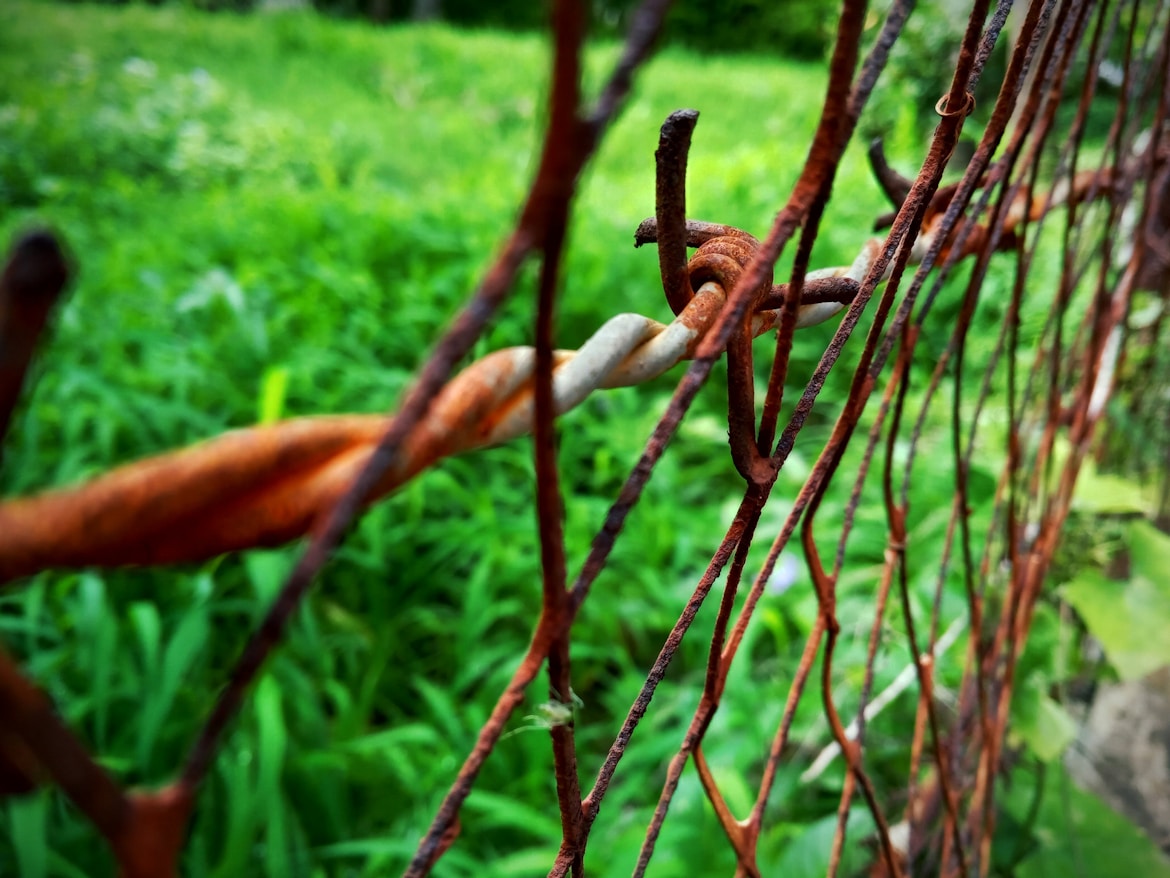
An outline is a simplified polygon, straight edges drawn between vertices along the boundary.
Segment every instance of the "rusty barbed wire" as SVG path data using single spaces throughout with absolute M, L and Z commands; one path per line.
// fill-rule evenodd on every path
M 516 229 L 470 305 L 440 345 L 396 416 L 324 416 L 231 432 L 201 445 L 133 463 L 82 485 L 0 503 L 0 582 L 52 567 L 141 565 L 193 560 L 311 534 L 312 543 L 238 663 L 177 782 L 156 792 L 126 794 L 97 763 L 3 652 L 0 661 L 0 793 L 21 791 L 48 778 L 59 784 L 107 838 L 127 876 L 163 874 L 173 869 L 196 794 L 221 734 L 300 598 L 356 511 L 448 456 L 507 441 L 534 429 L 543 576 L 542 608 L 529 645 L 416 851 L 407 875 L 426 875 L 459 834 L 459 810 L 510 716 L 547 660 L 551 699 L 568 701 L 570 628 L 641 489 L 717 357 L 727 352 L 730 456 L 747 485 L 739 510 L 665 643 L 587 793 L 580 790 L 572 722 L 551 729 L 562 839 L 551 875 L 582 874 L 590 831 L 625 750 L 671 660 L 716 581 L 726 572 L 700 701 L 670 765 L 634 871 L 644 874 L 686 763 L 692 761 L 742 875 L 764 875 L 756 853 L 768 798 L 818 654 L 823 712 L 846 767 L 828 874 L 838 869 L 852 798 L 859 789 L 874 820 L 879 850 L 871 874 L 986 875 L 1014 674 L 1077 476 L 1113 385 L 1129 297 L 1143 273 L 1157 273 L 1158 248 L 1139 232 L 1110 240 L 1119 228 L 1152 229 L 1164 214 L 1170 37 L 1166 0 L 1153 12 L 1147 41 L 1163 21 L 1164 38 L 1146 76 L 1131 75 L 1139 3 L 1038 0 L 1030 5 L 981 140 L 960 183 L 940 182 L 1012 3 L 975 3 L 925 163 L 914 181 L 892 169 L 877 142 L 869 152 L 875 176 L 894 205 L 849 265 L 809 271 L 812 247 L 839 161 L 912 4 L 896 0 L 858 73 L 865 3 L 847 0 L 842 11 L 823 111 L 802 176 L 763 242 L 738 228 L 685 219 L 686 160 L 697 112 L 677 111 L 663 124 L 657 160 L 656 213 L 635 232 L 635 245 L 657 244 L 663 292 L 675 319 L 667 325 L 637 314 L 616 315 L 576 351 L 555 351 L 551 327 L 560 258 L 576 177 L 629 88 L 632 72 L 649 51 L 668 3 L 652 0 L 639 7 L 623 55 L 594 109 L 581 113 L 580 56 L 586 10 L 577 0 L 556 4 L 550 119 L 539 170 Z M 747 818 L 732 814 L 703 748 L 732 666 L 779 556 L 799 529 L 818 604 Z M 687 359 L 693 360 L 573 581 L 566 574 L 552 421 L 597 390 L 646 382 Z M 863 683 L 852 723 L 841 717 L 833 695 L 833 654 L 841 631 L 836 592 L 864 485 L 874 460 L 881 460 L 887 542 L 868 629 Z M 918 541 L 909 526 L 910 483 L 926 416 L 950 371 L 955 492 L 939 560 L 927 635 L 921 639 L 906 568 Z M 900 682 L 869 701 L 891 591 L 902 604 L 912 676 L 919 683 L 904 812 L 900 822 L 865 767 L 866 720 L 896 696 Z M 741 602 L 738 594 L 770 490 L 845 343 L 874 296 L 873 319 L 834 429 Z M 995 495 L 996 512 L 977 564 L 968 481 L 982 412 L 999 362 L 1008 368 L 1010 446 Z M 1040 229 L 1057 207 L 1066 209 L 1060 286 L 1023 394 L 1017 388 L 1018 331 L 1025 279 L 1040 245 Z M 497 351 L 447 379 L 531 252 L 541 254 L 535 346 Z M 972 414 L 960 405 L 966 344 L 993 252 L 1014 255 L 1016 282 Z M 1126 77 L 1102 159 L 1091 170 L 1078 168 L 1078 150 L 1104 47 L 1127 8 Z M 914 418 L 907 407 L 912 358 L 948 273 L 967 257 L 974 257 L 952 332 Z M 885 368 L 893 360 L 841 522 L 832 523 L 837 546 L 832 565 L 822 562 L 815 534 L 817 513 Z M 784 431 L 777 427 L 793 332 L 846 312 Z M 1038 168 L 1094 10 L 1096 14 L 1078 109 L 1051 183 L 1040 182 Z M 965 628 L 970 655 L 953 724 L 945 728 L 937 716 L 933 657 Z M 752 339 L 775 329 L 778 341 L 762 414 L 756 421 Z M 961 562 L 968 619 L 944 620 L 939 607 L 953 554 Z M 1091 263 L 1098 268 L 1091 304 L 1069 342 L 1062 333 L 1074 290 Z M 774 285 L 772 266 L 800 228 L 792 278 Z M 984 601 L 995 560 L 1004 565 L 1002 609 Z M 1090 230 L 1078 224 L 1078 205 L 1104 201 L 1105 219 Z M 1114 249 L 1132 240 L 1129 266 L 1110 279 Z M 1096 234 L 1092 253 L 1078 265 L 1074 250 Z M 1143 148 L 1132 116 L 1150 124 Z M 1067 430 L 1071 453 L 1058 453 L 1060 430 Z M 1013 116 L 1016 128 L 993 162 Z M 918 267 L 903 293 L 904 272 Z
M 388 421 L 385 416 L 328 416 L 301 418 L 274 425 L 237 430 L 197 446 L 124 466 L 81 486 L 0 504 L 0 577 L 7 581 L 45 568 L 170 563 L 203 559 L 242 548 L 280 544 L 307 533 L 367 462 Z M 389 493 L 432 464 L 448 456 L 504 442 L 530 432 L 533 421 L 534 348 L 518 347 L 491 353 L 456 376 L 433 401 L 431 411 L 405 443 L 390 471 L 376 483 L 369 500 Z M 558 415 L 577 406 L 595 389 L 628 386 L 655 378 L 693 353 L 725 301 L 726 293 L 718 283 L 705 282 L 679 317 L 668 326 L 634 313 L 614 316 L 577 351 L 556 351 L 553 369 L 554 404 Z M 753 332 L 757 335 L 774 328 L 779 311 L 766 309 L 753 317 Z
M 69 273 L 65 258 L 56 239 L 49 232 L 40 231 L 27 234 L 18 241 L 6 262 L 0 281 L 0 437 L 6 436 L 12 412 L 18 400 L 37 343 L 69 279 Z
M 280 544 L 308 533 L 368 461 L 389 420 L 382 415 L 337 415 L 298 418 L 276 424 L 236 430 L 189 448 L 125 465 L 82 485 L 0 503 L 0 581 L 9 581 L 47 568 L 160 564 L 199 560 L 246 548 Z M 719 315 L 741 271 L 758 251 L 759 241 L 743 231 L 715 223 L 687 221 L 685 245 L 698 248 L 689 263 L 689 281 L 698 288 L 669 325 L 633 313 L 613 316 L 579 350 L 554 352 L 552 372 L 554 409 L 558 416 L 577 406 L 596 390 L 636 385 L 653 379 L 694 355 Z M 407 438 L 389 471 L 374 485 L 367 502 L 386 495 L 443 458 L 508 441 L 532 431 L 534 412 L 535 348 L 514 347 L 491 353 L 456 375 L 434 399 L 429 414 Z M 816 270 L 806 275 L 796 326 L 801 329 L 830 319 L 850 302 L 881 250 L 883 239 L 868 239 L 851 265 Z M 753 337 L 777 328 L 788 289 L 785 284 L 768 287 L 750 321 Z M 909 253 L 914 264 L 936 243 L 943 213 L 928 218 Z M 1098 178 L 1087 172 L 1070 191 L 1055 196 L 1054 205 L 1078 200 Z M 657 222 L 646 219 L 635 232 L 636 246 L 657 241 Z M 978 230 L 963 243 L 962 256 L 977 252 L 983 243 Z M 1009 227 L 1035 214 L 1021 206 L 1009 216 Z

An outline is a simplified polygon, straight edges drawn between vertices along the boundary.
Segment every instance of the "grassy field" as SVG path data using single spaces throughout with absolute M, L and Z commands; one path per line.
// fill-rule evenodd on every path
M 539 37 L 455 32 L 439 26 L 375 29 L 292 13 L 265 17 L 206 16 L 176 8 L 57 6 L 10 2 L 0 7 L 0 236 L 41 221 L 61 230 L 77 257 L 81 274 L 37 369 L 35 390 L 7 439 L 0 485 L 7 495 L 73 482 L 126 461 L 276 415 L 391 410 L 414 369 L 497 249 L 530 179 L 542 125 L 548 48 Z M 447 462 L 368 513 L 323 577 L 233 728 L 202 797 L 184 862 L 184 875 L 385 875 L 401 870 L 523 649 L 540 603 L 530 444 L 527 440 Z M 42 574 L 0 595 L 0 636 L 119 778 L 149 787 L 169 780 L 226 671 L 296 555 L 293 549 L 253 552 L 179 570 Z M 644 70 L 632 101 L 587 172 L 575 210 L 557 344 L 574 348 L 612 315 L 627 310 L 667 319 L 653 252 L 632 249 L 632 229 L 653 210 L 653 154 L 661 119 L 683 105 L 701 110 L 690 166 L 689 214 L 763 233 L 800 170 L 826 82 L 822 68 L 769 60 L 705 58 L 668 50 Z M 743 491 L 728 457 L 721 366 L 662 463 L 574 632 L 574 671 L 582 777 L 586 786 Z M 559 842 L 549 743 L 538 722 L 540 685 L 487 766 L 464 811 L 462 837 L 436 875 L 541 875 Z M 816 603 L 797 562 L 790 587 L 767 595 L 706 748 L 736 812 L 745 813 L 762 758 Z M 636 389 L 601 393 L 561 421 L 569 568 L 574 570 L 677 379 L 677 373 Z M 705 609 L 638 733 L 592 835 L 591 875 L 629 873 L 669 758 L 698 699 L 714 605 Z M 780 875 L 821 875 L 842 775 L 839 765 L 811 785 L 797 782 L 809 755 L 829 739 L 817 699 L 804 699 L 792 738 L 802 746 L 782 768 L 760 854 Z M 99 875 L 113 872 L 95 835 L 56 794 L 42 792 L 0 810 L 0 875 Z M 693 774 L 687 773 L 657 849 L 652 875 L 728 874 L 735 862 Z M 849 263 L 885 206 L 855 146 L 841 172 L 813 266 Z M 838 368 L 782 477 L 762 530 L 774 533 L 830 426 L 849 371 Z M 886 532 L 877 508 L 861 516 L 842 587 L 841 617 L 869 602 Z M 869 756 L 887 792 L 902 785 L 909 705 L 872 725 Z M 533 275 L 527 273 L 476 353 L 531 341 Z M 941 476 L 916 499 L 916 535 L 941 534 L 950 488 Z M 854 629 L 839 650 L 841 704 L 856 698 L 865 633 Z M 833 329 L 806 330 L 794 350 L 790 380 L 802 385 Z M 906 172 L 922 148 L 905 111 L 888 133 Z M 879 686 L 905 664 L 905 640 L 896 621 L 878 663 Z M 935 334 L 922 345 L 924 370 L 946 341 L 945 304 Z M 592 48 L 589 81 L 596 84 L 617 47 Z M 992 487 L 993 455 L 974 474 L 983 496 Z M 933 573 L 924 565 L 915 592 L 928 602 Z M 940 670 L 941 683 L 957 680 L 958 659 Z M 991 343 L 972 338 L 973 365 Z M 946 599 L 949 616 L 962 604 L 957 590 Z M 945 454 L 921 464 L 945 472 Z M 941 429 L 924 447 L 947 448 Z

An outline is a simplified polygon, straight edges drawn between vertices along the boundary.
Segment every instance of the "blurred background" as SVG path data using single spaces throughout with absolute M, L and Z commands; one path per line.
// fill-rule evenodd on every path
M 79 270 L 6 441 L 0 487 L 7 496 L 80 481 L 117 464 L 259 422 L 312 413 L 388 411 L 511 227 L 533 172 L 545 116 L 548 60 L 544 3 L 455 0 L 88 4 L 7 1 L 0 6 L 0 235 L 47 223 L 68 241 Z M 444 462 L 368 513 L 312 592 L 228 737 L 202 796 L 183 865 L 183 875 L 390 875 L 402 870 L 526 644 L 541 601 L 530 440 Z M 654 152 L 662 119 L 681 106 L 701 111 L 689 163 L 688 214 L 764 234 L 799 173 L 820 111 L 837 5 L 828 1 L 680 3 L 670 17 L 665 48 L 639 74 L 632 99 L 587 170 L 576 201 L 558 316 L 558 346 L 574 348 L 623 310 L 669 320 L 652 249 L 633 250 L 633 228 L 654 211 Z M 228 670 L 297 555 L 295 546 L 155 571 L 44 573 L 0 592 L 0 637 L 104 762 L 129 785 L 157 786 L 170 779 Z M 1088 476 L 1055 584 L 1092 578 L 1077 609 L 1056 590 L 1039 608 L 1017 698 L 1012 776 L 1004 791 L 993 875 L 1038 875 L 1170 875 L 1150 838 L 1069 779 L 1062 759 L 1080 731 L 1076 692 L 1143 675 L 1167 662 L 1165 638 L 1141 638 L 1136 666 L 1111 647 L 1084 649 L 1093 617 L 1104 631 L 1125 608 L 1094 596 L 1136 576 L 1157 585 L 1169 544 L 1152 525 L 1166 505 L 1158 487 L 1163 460 L 1147 418 L 1120 424 L 1115 453 Z M 726 448 L 725 370 L 719 365 L 657 471 L 573 631 L 576 726 L 586 787 L 743 493 Z M 850 264 L 887 205 L 864 160 L 869 137 L 881 136 L 897 169 L 917 174 L 967 11 L 925 3 L 913 16 L 842 166 L 813 257 L 813 268 Z M 488 763 L 463 813 L 462 836 L 434 874 L 522 876 L 546 872 L 560 836 L 540 683 Z M 798 554 L 786 554 L 766 593 L 705 749 L 733 811 L 745 814 L 817 603 Z M 666 769 L 700 694 L 715 605 L 705 607 L 635 737 L 592 834 L 590 875 L 629 874 Z M 642 387 L 598 393 L 559 422 L 570 576 L 678 381 L 679 369 Z M 814 778 L 801 776 L 831 737 L 817 699 L 804 699 L 770 807 L 760 858 L 791 878 L 824 874 L 843 775 L 840 759 Z M 53 790 L 0 805 L 0 876 L 113 875 L 98 834 Z M 663 877 L 731 873 L 735 860 L 692 772 L 685 773 L 649 874 Z M 944 412 L 924 424 L 910 526 L 918 544 L 942 546 L 952 490 L 949 421 Z M 862 336 L 858 332 L 822 395 L 765 511 L 762 534 L 775 533 L 838 413 Z M 839 616 L 866 620 L 885 546 L 886 522 L 876 501 L 862 506 L 840 588 Z M 866 762 L 891 803 L 904 786 L 915 699 L 909 695 L 872 720 Z M 968 347 L 965 380 L 977 387 L 1002 321 L 1011 275 L 993 267 Z M 534 273 L 529 269 L 474 354 L 532 341 Z M 613 61 L 631 3 L 594 2 L 586 84 L 594 90 Z M 971 477 L 974 532 L 984 533 L 1004 447 L 1002 423 L 989 417 Z M 966 272 L 960 269 L 945 290 L 913 364 L 923 386 L 947 338 Z M 838 702 L 847 715 L 864 671 L 866 623 L 860 620 L 837 647 Z M 787 400 L 797 398 L 834 328 L 803 330 L 792 355 Z M 878 691 L 905 669 L 909 653 L 899 614 L 892 612 L 876 667 Z M 866 868 L 869 813 L 856 804 L 843 875 Z M 967 133 L 976 138 L 1007 56 L 997 49 Z M 941 626 L 961 625 L 966 603 L 958 572 L 945 583 Z M 939 658 L 936 683 L 943 703 L 963 672 L 963 646 Z M 1087 153 L 1101 150 L 1112 108 L 1109 88 L 1091 114 Z M 929 614 L 936 573 L 926 561 L 912 573 L 914 599 Z M 1166 386 L 1137 346 L 1125 380 Z M 1049 306 L 1038 296 L 1022 316 L 1022 333 L 1037 333 Z M 843 481 L 818 520 L 839 518 L 847 498 Z M 1170 615 L 1160 596 L 1142 610 L 1153 628 Z M 766 382 L 772 344 L 757 347 L 758 381 Z M 1056 278 L 1056 263 L 1033 270 L 1039 286 Z M 867 24 L 871 42 L 882 19 L 879 3 Z

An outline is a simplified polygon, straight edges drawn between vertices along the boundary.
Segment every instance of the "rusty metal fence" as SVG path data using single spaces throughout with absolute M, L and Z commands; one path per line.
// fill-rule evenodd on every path
M 526 692 L 546 665 L 554 700 L 569 701 L 572 626 L 654 467 L 720 356 L 727 355 L 728 430 L 732 463 L 746 484 L 737 513 L 678 617 L 589 790 L 581 789 L 571 713 L 550 728 L 563 842 L 549 874 L 583 874 L 591 828 L 665 670 L 717 582 L 723 582 L 702 697 L 668 769 L 634 874 L 644 874 L 683 771 L 692 762 L 744 876 L 767 874 L 756 848 L 797 702 L 818 696 L 847 767 L 830 870 L 836 872 L 852 800 L 861 795 L 878 829 L 873 875 L 987 875 L 1015 674 L 1081 467 L 1090 452 L 1128 342 L 1127 315 L 1138 283 L 1166 297 L 1165 208 L 1170 192 L 1170 17 L 1166 3 L 1037 0 L 1024 8 L 975 2 L 920 170 L 911 180 L 889 168 L 878 145 L 870 150 L 875 176 L 895 208 L 849 266 L 810 270 L 811 252 L 842 155 L 914 4 L 894 0 L 869 51 L 861 52 L 866 3 L 846 0 L 838 25 L 822 114 L 800 177 L 766 237 L 686 217 L 686 163 L 697 112 L 679 110 L 663 124 L 657 156 L 657 213 L 636 230 L 637 244 L 657 244 L 663 289 L 675 319 L 667 325 L 635 314 L 616 315 L 577 351 L 556 351 L 551 328 L 563 247 L 578 177 L 628 95 L 634 73 L 651 51 L 670 3 L 648 0 L 635 11 L 623 52 L 595 102 L 582 102 L 581 57 L 587 14 L 580 0 L 559 0 L 553 14 L 554 52 L 547 127 L 539 167 L 515 229 L 461 313 L 424 362 L 396 414 L 382 416 L 322 416 L 233 432 L 200 445 L 122 467 L 83 485 L 0 503 L 0 579 L 10 582 L 47 568 L 169 564 L 308 537 L 307 545 L 195 738 L 177 780 L 159 791 L 129 793 L 103 769 L 9 657 L 0 653 L 0 791 L 15 795 L 47 780 L 57 784 L 109 842 L 125 876 L 174 874 L 192 809 L 219 742 L 293 613 L 361 509 L 443 458 L 534 432 L 544 601 L 529 645 L 419 845 L 407 875 L 425 875 L 458 837 L 460 808 Z M 798 536 L 820 606 L 747 814 L 733 815 L 702 749 L 741 645 L 781 551 Z M 691 361 L 579 570 L 570 578 L 565 557 L 553 420 L 596 390 L 647 381 L 685 360 Z M 898 802 L 883 801 L 866 771 L 865 721 L 891 589 L 904 615 L 918 697 L 905 794 Z M 35 235 L 18 244 L 0 281 L 0 403 L 6 425 L 38 336 L 66 279 L 65 261 L 51 236 Z M 834 427 L 778 532 L 764 533 L 760 517 L 816 399 L 864 316 L 869 330 L 854 343 L 853 377 Z M 944 546 L 916 546 L 907 527 L 915 453 L 927 418 L 950 418 L 955 482 Z M 839 617 L 836 592 L 864 483 L 879 482 L 888 535 L 868 619 Z M 530 257 L 540 262 L 535 346 L 492 353 L 453 376 Z M 961 398 L 967 339 L 994 253 L 1011 264 L 1010 294 L 979 397 Z M 974 534 L 968 475 L 994 382 L 1000 382 L 1007 447 L 989 531 Z M 941 186 L 988 60 L 1004 35 L 1010 12 L 1014 26 L 999 94 L 960 182 Z M 950 338 L 923 393 L 907 394 L 921 328 L 934 320 L 943 285 L 960 264 L 967 273 Z M 789 352 L 797 329 L 844 314 L 786 424 L 780 423 Z M 843 623 L 868 627 L 868 660 L 855 720 L 841 717 L 834 696 L 834 656 Z M 966 630 L 967 664 L 953 722 L 940 723 L 933 688 L 933 655 Z M 1081 148 L 1106 53 L 1125 58 L 1103 150 Z M 908 557 L 937 571 L 933 614 L 920 619 L 908 592 Z M 965 625 L 941 631 L 939 609 L 944 579 L 960 575 L 968 604 Z M 776 352 L 758 418 L 752 340 L 774 330 Z M 1034 352 L 1019 344 L 1020 311 L 1040 300 L 1050 311 Z M 817 519 L 832 480 L 852 479 L 851 499 L 841 522 Z M 772 268 L 788 245 L 796 247 L 792 277 L 774 285 Z M 761 536 L 770 543 L 764 564 L 750 572 L 748 548 Z M 863 448 L 855 474 L 840 467 L 850 442 Z M 1037 257 L 1059 261 L 1043 285 L 1032 268 Z

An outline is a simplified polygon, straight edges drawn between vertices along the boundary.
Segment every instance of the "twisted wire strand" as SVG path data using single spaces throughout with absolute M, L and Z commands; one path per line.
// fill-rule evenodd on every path
M 279 423 L 230 431 L 194 446 L 123 465 L 86 483 L 0 503 L 0 583 L 50 568 L 103 567 L 191 562 L 246 548 L 279 545 L 308 533 L 360 472 L 386 428 L 386 415 L 326 415 L 291 419 Z M 514 347 L 494 352 L 470 365 L 449 382 L 436 399 L 429 414 L 405 442 L 396 463 L 366 499 L 369 503 L 387 495 L 442 458 L 514 439 L 532 430 L 535 353 L 532 347 Z M 578 405 L 594 390 L 630 386 L 651 380 L 692 355 L 725 303 L 726 291 L 718 282 L 706 279 L 670 325 L 631 312 L 610 318 L 578 351 L 556 351 L 553 378 L 554 408 L 559 415 Z M 830 278 L 864 279 L 883 242 L 877 236 L 867 241 L 852 264 L 808 273 L 808 283 Z M 694 245 L 715 243 L 692 260 L 696 281 L 720 244 L 713 224 L 695 223 Z M 797 326 L 802 328 L 825 321 L 844 309 L 841 301 L 802 303 Z M 920 261 L 936 235 L 935 217 L 930 217 L 912 246 L 911 262 Z M 753 337 L 776 327 L 781 308 L 767 307 L 752 315 Z M 635 236 L 639 243 L 653 239 L 652 222 L 646 221 Z
M 307 533 L 362 468 L 388 423 L 384 414 L 299 417 L 271 425 L 234 430 L 196 445 L 121 466 L 84 484 L 0 503 L 0 580 L 6 581 L 51 567 L 143 565 L 194 561 L 249 547 L 278 545 Z M 397 463 L 371 494 L 369 501 L 385 496 L 443 457 L 505 442 L 530 432 L 533 421 L 534 348 L 516 347 L 494 352 L 467 367 L 442 390 L 427 417 L 404 445 Z M 668 326 L 633 312 L 612 317 L 579 350 L 556 352 L 553 379 L 555 407 L 559 415 L 581 403 L 593 390 L 634 385 L 653 379 L 692 354 L 724 303 L 725 290 L 714 282 L 704 284 L 681 314 Z M 775 327 L 779 310 L 765 310 L 754 316 L 753 331 L 757 336 Z M 813 312 L 809 323 L 825 319 Z

